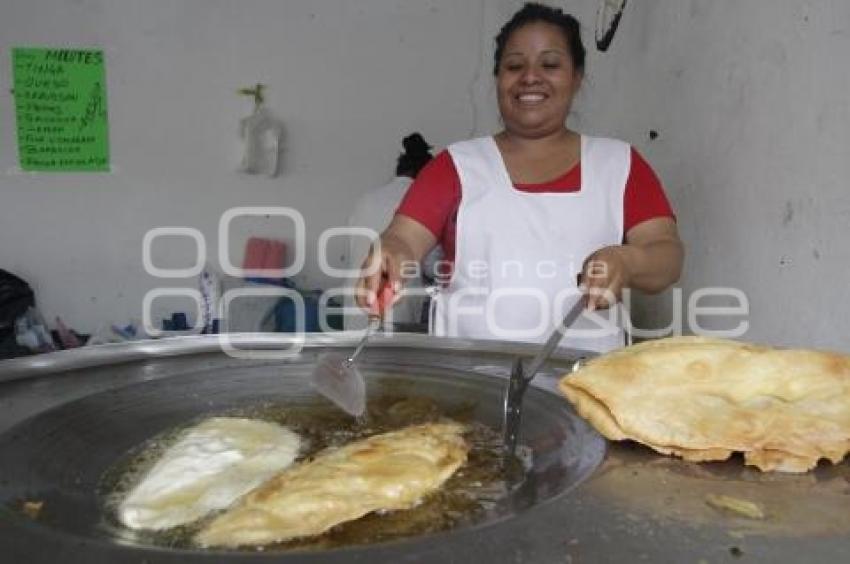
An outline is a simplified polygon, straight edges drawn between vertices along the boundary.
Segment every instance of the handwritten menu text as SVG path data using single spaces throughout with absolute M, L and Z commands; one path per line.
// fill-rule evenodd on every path
M 28 171 L 109 171 L 109 152 L 104 59 L 103 51 L 42 48 L 14 48 L 12 52 L 18 144 L 20 167 Z

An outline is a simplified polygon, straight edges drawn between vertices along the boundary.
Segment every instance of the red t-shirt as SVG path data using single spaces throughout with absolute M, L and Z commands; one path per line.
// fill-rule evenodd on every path
M 461 184 L 453 160 L 445 149 L 423 168 L 408 190 L 396 213 L 410 217 L 423 225 L 433 233 L 443 248 L 445 255 L 444 259 L 453 263 L 455 255 L 457 214 L 461 199 Z M 675 217 L 658 177 L 643 157 L 632 147 L 631 152 L 631 166 L 624 194 L 624 232 L 647 220 L 660 217 Z M 514 186 L 519 190 L 531 193 L 578 192 L 581 186 L 581 165 L 579 163 L 562 176 L 549 182 L 541 184 L 523 184 Z

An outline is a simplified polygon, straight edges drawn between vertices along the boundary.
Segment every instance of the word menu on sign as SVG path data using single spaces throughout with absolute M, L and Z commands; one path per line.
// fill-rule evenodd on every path
M 104 56 L 102 50 L 86 50 L 43 48 L 13 48 L 12 55 L 14 96 L 16 112 L 18 148 L 20 167 L 26 171 L 106 171 L 110 169 Z

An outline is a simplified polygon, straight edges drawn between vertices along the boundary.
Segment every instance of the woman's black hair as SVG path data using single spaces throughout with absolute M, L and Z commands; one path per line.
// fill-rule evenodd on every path
M 397 176 L 406 176 L 415 178 L 419 172 L 433 157 L 430 151 L 432 147 L 427 144 L 421 134 L 415 132 L 404 138 L 402 142 L 405 151 L 400 155 L 397 162 L 396 173 Z
M 580 34 L 580 25 L 577 19 L 570 14 L 566 14 L 560 9 L 533 2 L 529 2 L 524 5 L 501 29 L 495 39 L 496 45 L 494 67 L 494 75 L 498 74 L 499 66 L 507 42 L 514 31 L 528 24 L 540 22 L 548 23 L 557 26 L 563 34 L 567 42 L 574 67 L 580 72 L 584 72 L 586 53 Z

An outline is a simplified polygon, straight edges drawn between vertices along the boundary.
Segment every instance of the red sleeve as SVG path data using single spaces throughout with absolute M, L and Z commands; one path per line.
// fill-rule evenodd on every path
M 417 221 L 429 229 L 438 240 L 442 240 L 458 209 L 461 197 L 460 180 L 450 154 L 445 150 L 440 153 L 422 169 L 408 190 L 399 207 L 397 213 L 407 216 Z
M 675 215 L 670 205 L 659 179 L 648 163 L 633 147 L 631 153 L 631 166 L 624 196 L 624 232 L 628 233 L 630 229 L 645 221 L 660 217 L 670 217 L 675 219 Z

